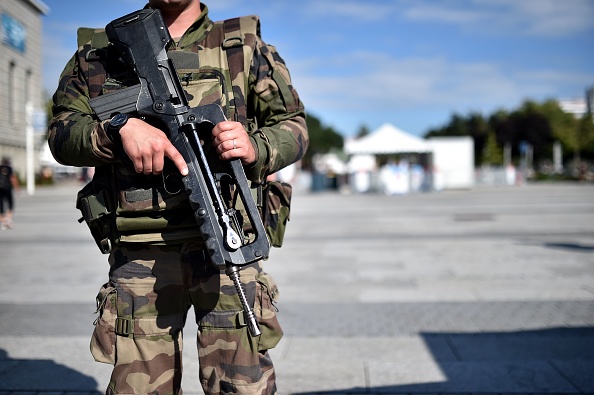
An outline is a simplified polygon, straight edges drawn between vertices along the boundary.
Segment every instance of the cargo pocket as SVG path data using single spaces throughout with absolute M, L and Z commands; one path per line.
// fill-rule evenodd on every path
M 114 365 L 116 361 L 116 335 L 115 326 L 117 315 L 117 291 L 109 282 L 102 286 L 96 299 L 97 303 L 97 309 L 96 313 L 99 313 L 99 317 L 94 322 L 95 328 L 91 340 L 90 349 L 95 361 Z
M 279 295 L 278 287 L 273 279 L 269 274 L 263 272 L 256 277 L 257 282 L 256 299 L 254 309 L 262 333 L 259 339 L 259 351 L 263 351 L 271 349 L 275 347 L 283 336 L 282 330 L 276 315 L 277 309 L 275 305 Z

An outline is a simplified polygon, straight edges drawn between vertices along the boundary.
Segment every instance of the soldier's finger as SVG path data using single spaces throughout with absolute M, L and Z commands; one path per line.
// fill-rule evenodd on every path
M 186 163 L 183 157 L 179 152 L 174 146 L 170 144 L 166 147 L 165 151 L 165 155 L 172 160 L 175 165 L 183 176 L 187 175 L 189 171 Z
M 217 137 L 221 138 L 220 134 L 233 130 L 237 126 L 238 122 L 230 121 L 222 121 L 224 122 L 220 122 L 216 125 L 215 126 L 212 131 L 213 138 L 217 138 Z
M 132 161 L 134 168 L 137 173 L 143 173 L 143 162 L 142 157 L 130 156 L 129 156 Z
M 142 173 L 146 174 L 144 175 L 148 175 L 152 174 L 153 169 L 152 164 L 153 160 L 152 156 L 143 156 L 142 161 Z
M 162 171 L 164 166 L 164 156 L 162 155 L 155 155 L 153 156 L 152 165 L 152 174 L 156 175 L 161 174 Z

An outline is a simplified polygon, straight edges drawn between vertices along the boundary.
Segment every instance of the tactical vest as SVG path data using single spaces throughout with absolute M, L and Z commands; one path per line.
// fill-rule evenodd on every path
M 214 23 L 204 39 L 186 48 L 172 48 L 167 52 L 175 65 L 178 75 L 191 107 L 213 103 L 221 105 L 227 118 L 241 122 L 249 133 L 256 132 L 257 126 L 253 117 L 247 112 L 246 95 L 248 91 L 248 78 L 259 32 L 259 20 L 257 16 L 247 16 Z M 172 165 L 165 168 L 162 175 L 150 176 L 136 173 L 133 167 L 124 163 L 96 169 L 97 184 L 110 184 L 111 193 L 107 199 L 113 207 L 106 210 L 114 213 L 115 225 L 110 227 L 111 239 L 117 242 L 176 242 L 201 240 L 194 216 L 180 182 L 178 172 Z M 90 97 L 107 94 L 135 83 L 127 72 L 112 66 L 112 62 L 103 62 L 106 56 L 112 56 L 104 30 L 78 29 L 79 48 L 87 48 L 79 54 L 85 58 L 79 62 L 87 78 Z M 267 51 L 262 52 L 272 67 L 274 63 Z M 106 70 L 106 65 L 110 65 L 110 69 Z

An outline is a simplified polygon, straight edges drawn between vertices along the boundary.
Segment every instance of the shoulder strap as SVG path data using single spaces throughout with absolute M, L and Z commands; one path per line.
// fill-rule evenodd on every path
M 247 110 L 244 93 L 244 89 L 237 85 L 239 81 L 245 81 L 245 78 L 240 78 L 243 73 L 247 72 L 249 65 L 246 60 L 244 54 L 244 46 L 255 48 L 255 38 L 260 35 L 260 25 L 258 16 L 247 16 L 245 17 L 226 19 L 223 23 L 224 38 L 221 47 L 227 55 L 228 65 L 232 83 L 235 112 L 235 120 L 245 125 L 247 122 Z

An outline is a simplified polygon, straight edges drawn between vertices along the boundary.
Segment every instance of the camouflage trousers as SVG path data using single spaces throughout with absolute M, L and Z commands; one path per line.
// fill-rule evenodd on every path
M 275 346 L 283 335 L 277 320 L 274 303 L 278 295 L 278 290 L 272 278 L 263 271 L 260 262 L 243 267 L 240 273 L 247 297 L 254 310 L 262 332 L 259 337 L 252 337 L 244 323 L 241 305 L 232 281 L 209 263 L 200 245 L 190 244 L 176 246 L 118 245 L 109 257 L 110 269 L 109 282 L 103 285 L 97 297 L 99 315 L 91 341 L 91 351 L 96 361 L 114 364 L 107 394 L 181 394 L 183 329 L 188 311 L 193 306 L 198 326 L 197 338 L 200 382 L 206 394 L 274 394 L 276 390 L 274 369 L 267 351 Z

